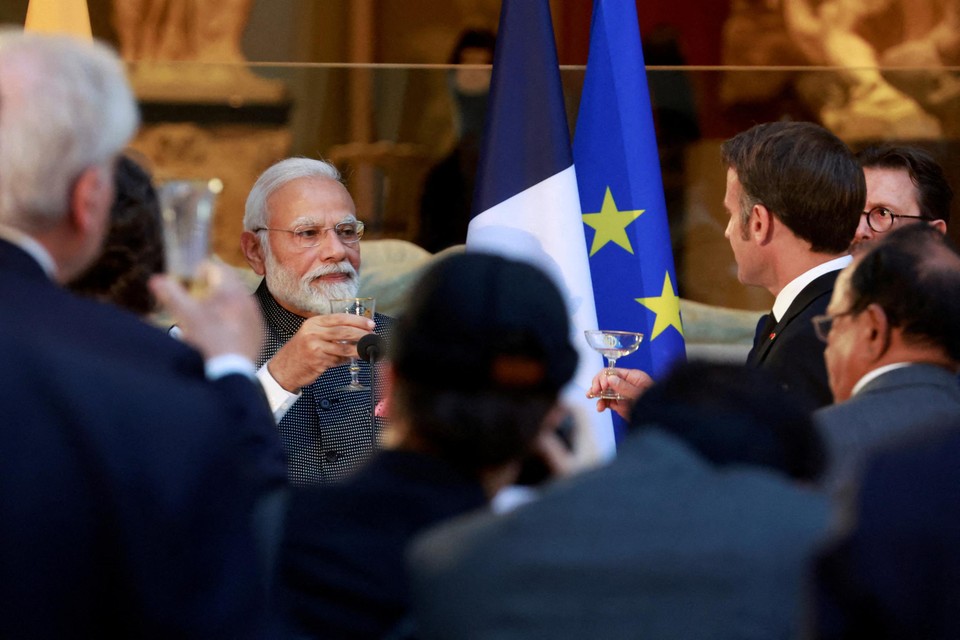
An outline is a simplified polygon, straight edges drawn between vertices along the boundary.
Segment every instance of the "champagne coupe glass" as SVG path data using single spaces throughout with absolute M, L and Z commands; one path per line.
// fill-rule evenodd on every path
M 346 313 L 365 317 L 373 319 L 375 309 L 375 297 L 353 297 L 355 298 L 330 299 L 331 313 Z M 369 391 L 370 388 L 360 383 L 358 378 L 360 369 L 357 353 L 351 356 L 349 368 L 351 379 L 349 384 L 342 387 L 337 391 Z M 352 341 L 342 341 L 346 343 L 357 344 Z
M 616 362 L 618 358 L 631 354 L 637 350 L 643 338 L 643 334 L 634 332 L 605 330 L 586 330 L 584 333 L 589 346 L 603 355 L 607 360 L 608 364 L 605 372 L 606 376 L 613 375 Z M 601 392 L 597 397 L 605 399 L 619 400 L 624 398 L 612 389 L 608 388 Z

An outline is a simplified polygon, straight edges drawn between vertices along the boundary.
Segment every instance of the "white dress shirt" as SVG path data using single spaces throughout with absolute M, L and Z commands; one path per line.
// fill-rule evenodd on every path
M 776 297 L 772 310 L 775 319 L 779 322 L 799 293 L 811 282 L 822 275 L 845 268 L 852 260 L 852 256 L 845 255 L 819 265 L 805 272 L 794 279 L 784 287 Z

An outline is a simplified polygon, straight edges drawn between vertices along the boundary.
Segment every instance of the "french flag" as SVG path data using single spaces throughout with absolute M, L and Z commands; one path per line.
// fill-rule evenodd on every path
M 585 398 L 593 376 L 605 366 L 601 357 L 586 344 L 583 330 L 598 328 L 575 170 L 548 0 L 503 0 L 496 46 L 484 138 L 481 149 L 472 216 L 468 229 L 467 250 L 495 253 L 535 264 L 553 277 L 566 299 L 572 327 L 571 339 L 580 355 L 577 373 L 563 395 L 566 403 L 579 409 L 582 416 L 591 421 L 601 455 L 611 457 L 616 449 L 610 412 L 596 413 L 594 400 Z

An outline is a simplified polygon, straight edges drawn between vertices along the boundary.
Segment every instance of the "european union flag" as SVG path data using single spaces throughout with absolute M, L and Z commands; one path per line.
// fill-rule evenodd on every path
M 686 358 L 668 223 L 655 132 L 634 0 L 594 0 L 589 54 L 573 149 L 598 320 L 600 329 L 636 331 L 645 334 L 639 351 L 618 361 L 617 366 L 643 369 L 655 379 L 662 377 L 675 362 Z
M 612 454 L 615 446 L 610 417 L 595 412 L 595 402 L 585 397 L 593 376 L 603 365 L 600 355 L 588 347 L 582 331 L 597 326 L 579 199 L 548 0 L 503 0 L 496 46 L 484 138 L 482 143 L 474 202 L 474 215 L 468 227 L 467 249 L 486 251 L 532 262 L 552 276 L 566 298 L 573 330 L 571 338 L 580 355 L 580 366 L 564 396 L 567 402 L 581 408 L 581 414 L 591 420 L 601 453 Z

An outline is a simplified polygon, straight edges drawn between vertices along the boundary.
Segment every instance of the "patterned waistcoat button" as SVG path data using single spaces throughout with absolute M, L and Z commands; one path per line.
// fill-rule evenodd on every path
M 324 455 L 327 462 L 335 462 L 339 459 L 340 455 L 336 450 L 327 450 Z
M 327 410 L 331 408 L 332 404 L 331 400 L 327 398 L 323 398 L 319 403 L 321 408 Z

